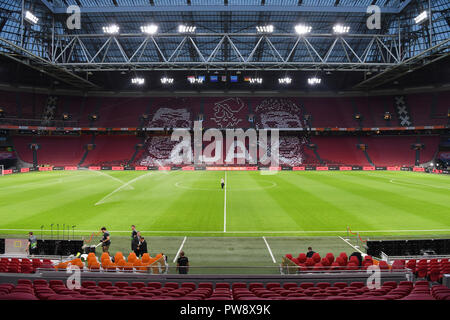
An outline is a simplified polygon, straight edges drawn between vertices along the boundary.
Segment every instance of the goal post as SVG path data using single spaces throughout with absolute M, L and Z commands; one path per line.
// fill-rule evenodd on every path
M 0 165 L 0 176 L 3 176 L 4 174 L 4 165 Z

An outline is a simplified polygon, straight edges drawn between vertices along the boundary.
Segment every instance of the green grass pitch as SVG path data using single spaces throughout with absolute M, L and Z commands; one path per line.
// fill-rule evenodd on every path
M 174 258 L 184 237 L 188 237 L 183 248 L 205 265 L 238 264 L 244 260 L 255 265 L 272 264 L 274 259 L 278 262 L 283 254 L 305 252 L 305 246 L 316 244 L 324 252 L 330 249 L 353 252 L 352 248 L 337 236 L 347 237 L 346 226 L 368 238 L 387 236 L 445 236 L 450 234 L 450 176 L 406 172 L 304 172 L 282 171 L 275 174 L 265 174 L 261 172 L 187 171 L 99 171 L 80 170 L 31 173 L 0 177 L 0 235 L 25 235 L 27 230 L 35 230 L 40 237 L 40 229 L 49 230 L 50 224 L 71 226 L 76 225 L 76 235 L 87 236 L 105 226 L 111 231 L 113 239 L 112 250 L 129 250 L 130 225 L 134 223 L 149 240 L 151 250 L 162 251 Z M 226 178 L 226 191 L 220 188 L 221 177 Z M 273 260 L 268 248 L 273 252 Z

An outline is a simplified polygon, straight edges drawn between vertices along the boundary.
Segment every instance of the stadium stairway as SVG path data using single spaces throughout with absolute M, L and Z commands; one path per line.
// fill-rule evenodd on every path
M 144 148 L 145 144 L 145 139 L 143 138 L 142 137 L 141 141 L 134 146 L 135 150 L 132 156 L 128 162 L 127 161 L 127 165 L 132 165 L 139 156 L 140 158 L 141 153 L 143 152 L 142 149 Z M 142 147 L 139 147 L 140 146 Z
M 84 145 L 84 150 L 85 150 L 83 155 L 79 162 L 78 166 L 81 166 L 86 159 L 88 155 L 90 150 L 89 151 L 88 145 Z M 93 134 L 91 139 L 90 144 L 94 145 L 95 147 L 95 134 Z
M 318 152 L 317 147 L 316 145 L 316 147 L 312 147 L 312 149 L 308 144 L 307 148 L 311 150 L 312 150 L 313 153 L 315 157 L 322 166 L 325 163 L 321 158 Z M 315 162 L 314 160 L 313 164 Z
M 370 157 L 368 153 L 367 148 L 357 148 L 360 150 L 364 153 L 364 157 L 365 156 L 367 160 L 370 165 L 370 166 L 374 167 L 375 166 Z M 358 138 L 358 144 L 362 144 L 361 138 L 358 135 L 357 140 Z

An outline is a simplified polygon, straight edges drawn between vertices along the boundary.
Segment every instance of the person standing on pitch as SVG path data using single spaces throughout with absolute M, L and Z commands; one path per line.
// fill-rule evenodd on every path
M 131 236 L 131 250 L 136 253 L 137 257 L 138 256 L 137 251 L 137 247 L 139 243 L 139 239 L 138 234 L 139 233 L 136 229 L 135 225 L 132 225 L 131 227 L 132 231 Z
M 223 178 L 221 178 L 221 188 L 224 189 L 225 183 L 225 182 Z
M 103 252 L 107 252 L 109 255 L 109 249 L 111 242 L 110 238 L 110 234 L 107 230 L 106 227 L 102 227 L 101 230 L 101 231 L 103 234 L 103 236 L 101 240 L 100 241 L 102 245 L 102 250 Z
M 33 255 L 37 254 L 37 239 L 33 234 L 33 232 L 29 232 L 29 236 L 28 243 L 26 250 L 26 251 L 29 255 Z

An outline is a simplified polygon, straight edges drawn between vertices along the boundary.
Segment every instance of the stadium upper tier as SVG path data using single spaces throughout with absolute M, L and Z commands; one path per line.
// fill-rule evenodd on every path
M 314 97 L 290 97 L 286 98 L 270 97 L 133 97 L 89 97 L 53 96 L 27 93 L 1 92 L 0 106 L 4 110 L 0 124 L 69 127 L 104 127 L 108 128 L 127 127 L 170 128 L 191 128 L 195 120 L 203 120 L 202 124 L 204 128 L 277 128 L 286 129 L 311 127 L 319 128 L 398 127 L 437 125 L 446 125 L 449 121 L 448 117 L 450 92 L 413 94 L 398 96 L 339 97 L 334 98 Z

